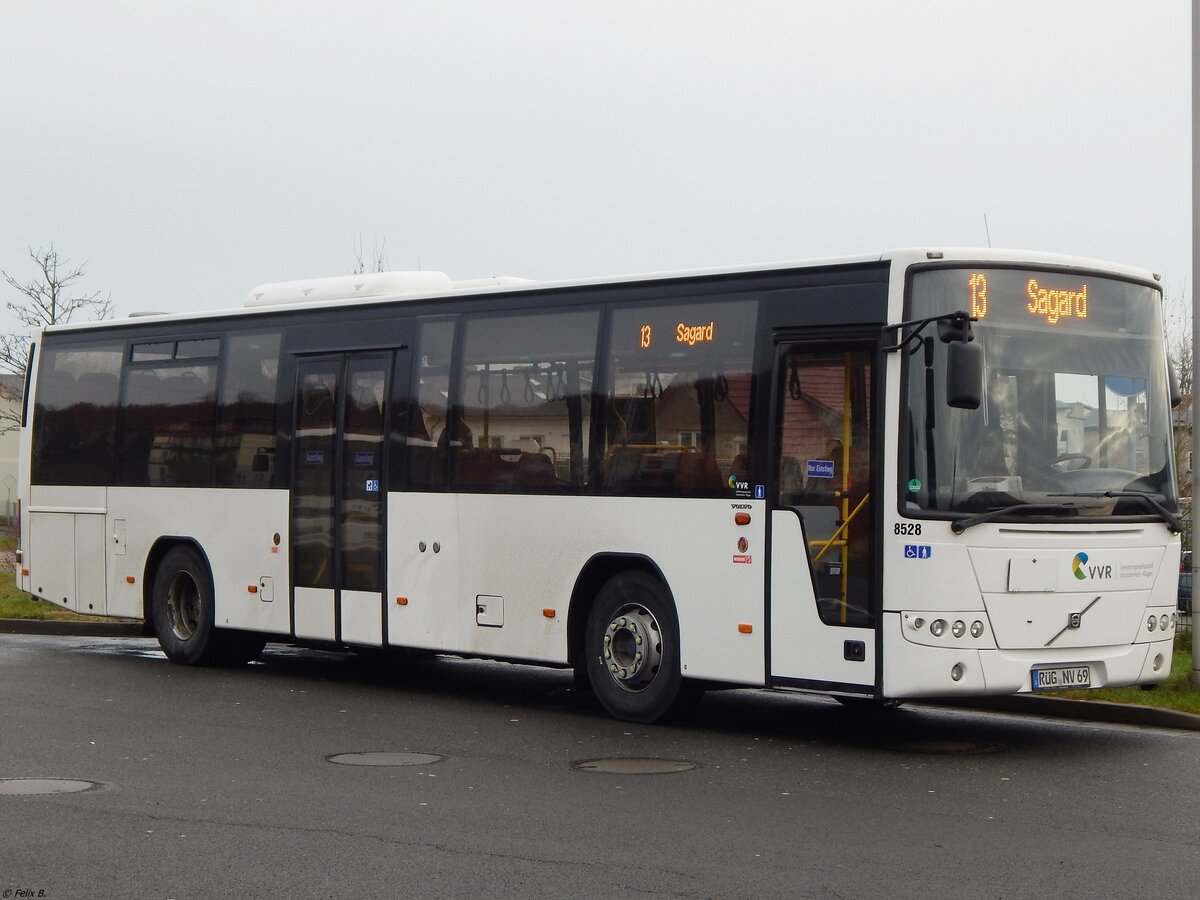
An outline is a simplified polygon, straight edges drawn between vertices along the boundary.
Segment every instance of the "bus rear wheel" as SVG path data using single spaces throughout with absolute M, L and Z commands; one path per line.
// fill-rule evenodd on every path
M 173 662 L 185 665 L 208 665 L 219 661 L 220 651 L 214 620 L 212 579 L 206 564 L 197 551 L 188 546 L 177 546 L 168 551 L 157 568 L 152 589 L 151 612 L 154 629 L 161 647 L 168 658 Z
M 672 713 L 684 695 L 679 656 L 679 631 L 674 606 L 660 580 L 641 572 L 628 572 L 613 576 L 600 590 L 589 614 L 585 637 L 586 671 L 593 693 L 605 710 L 618 719 L 642 723 L 659 721 Z

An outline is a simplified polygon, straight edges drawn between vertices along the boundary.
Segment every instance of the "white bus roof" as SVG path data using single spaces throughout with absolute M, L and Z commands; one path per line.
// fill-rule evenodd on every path
M 927 248 L 896 249 L 874 254 L 625 275 L 541 281 L 505 275 L 455 281 L 443 273 L 430 271 L 373 273 L 268 283 L 254 287 L 244 298 L 244 306 L 185 313 L 136 313 L 142 321 L 193 320 L 274 310 L 295 310 L 324 305 L 364 305 L 385 302 L 437 299 L 523 290 L 545 290 L 616 285 L 637 282 L 762 273 L 777 271 L 886 262 L 903 267 L 924 261 L 1017 263 L 1097 270 L 1145 281 L 1161 281 L 1160 275 L 1143 269 L 1090 258 L 1035 251 L 982 248 Z M 63 331 L 114 326 L 128 320 L 110 320 L 51 326 L 48 330 Z

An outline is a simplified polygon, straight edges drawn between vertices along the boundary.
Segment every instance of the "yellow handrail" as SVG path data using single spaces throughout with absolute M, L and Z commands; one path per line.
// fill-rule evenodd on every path
M 825 543 L 821 550 L 813 559 L 813 565 L 819 562 L 822 557 L 827 551 L 836 542 L 869 500 L 871 494 L 867 493 L 862 499 L 855 508 L 841 524 L 830 538 Z

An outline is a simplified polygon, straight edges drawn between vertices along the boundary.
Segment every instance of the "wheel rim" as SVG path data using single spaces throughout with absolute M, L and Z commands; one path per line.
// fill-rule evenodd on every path
M 654 682 L 662 663 L 662 640 L 660 628 L 653 614 L 640 604 L 629 604 L 618 611 L 605 628 L 602 653 L 606 669 L 617 684 L 626 691 L 635 692 L 644 690 Z
M 201 601 L 198 587 L 194 579 L 186 572 L 178 572 L 171 580 L 167 590 L 167 610 L 170 627 L 177 639 L 187 642 L 195 633 L 199 624 Z

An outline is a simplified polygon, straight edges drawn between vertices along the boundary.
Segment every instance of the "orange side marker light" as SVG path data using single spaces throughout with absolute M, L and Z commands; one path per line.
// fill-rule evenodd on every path
M 129 584 L 133 584 L 136 582 L 136 578 L 133 576 L 126 576 L 125 580 Z
M 749 513 L 743 512 L 735 513 L 735 524 L 741 526 L 749 525 L 751 521 L 751 517 Z
M 556 617 L 556 609 L 550 608 L 544 608 L 542 611 L 543 616 L 548 619 L 552 619 Z
M 252 594 L 256 594 L 258 591 L 258 586 L 253 584 L 247 586 L 247 591 Z
M 408 606 L 408 597 L 398 596 L 395 601 L 397 606 Z
M 743 623 L 738 625 L 738 629 L 739 633 L 744 634 L 751 634 L 753 631 L 753 626 L 750 624 Z

